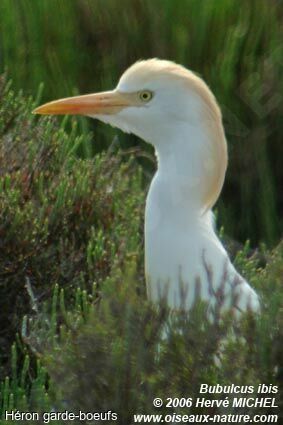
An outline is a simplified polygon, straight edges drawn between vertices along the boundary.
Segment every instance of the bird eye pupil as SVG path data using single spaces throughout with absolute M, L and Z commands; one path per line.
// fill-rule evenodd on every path
M 140 96 L 141 100 L 145 101 L 149 101 L 152 97 L 152 93 L 149 91 L 144 91 L 140 93 Z

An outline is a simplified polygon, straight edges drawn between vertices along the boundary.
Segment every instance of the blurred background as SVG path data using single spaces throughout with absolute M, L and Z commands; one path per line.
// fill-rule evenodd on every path
M 142 58 L 156 57 L 170 59 L 182 64 L 201 75 L 211 87 L 221 106 L 228 143 L 230 160 L 227 177 L 221 198 L 217 205 L 218 214 L 227 234 L 231 235 L 233 239 L 243 242 L 248 238 L 254 247 L 262 242 L 273 247 L 282 236 L 283 189 L 283 119 L 282 115 L 283 97 L 283 25 L 283 2 L 278 0 L 96 0 L 0 0 L 0 72 L 5 71 L 12 80 L 14 89 L 36 97 L 40 83 L 44 82 L 41 102 L 80 93 L 109 89 L 115 86 L 122 72 L 135 61 Z M 88 119 L 78 119 L 82 132 L 93 130 L 91 145 L 85 147 L 87 154 L 93 154 L 109 146 L 117 134 L 122 148 L 139 146 L 151 153 L 151 148 L 140 142 L 137 138 Z M 153 172 L 152 161 L 144 160 L 143 167 L 149 173 Z

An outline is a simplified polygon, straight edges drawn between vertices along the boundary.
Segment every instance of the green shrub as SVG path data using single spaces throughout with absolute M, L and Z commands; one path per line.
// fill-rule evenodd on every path
M 239 321 L 233 322 L 229 316 L 213 321 L 206 319 L 204 304 L 197 305 L 189 315 L 183 312 L 170 312 L 164 305 L 154 306 L 137 293 L 135 280 L 132 271 L 122 277 L 117 273 L 104 282 L 100 303 L 84 300 L 84 294 L 78 294 L 76 304 L 65 306 L 63 292 L 56 289 L 53 298 L 54 312 L 61 317 L 60 332 L 52 332 L 52 319 L 47 327 L 46 314 L 30 322 L 27 342 L 40 355 L 51 377 L 49 394 L 53 404 L 59 410 L 94 412 L 110 411 L 118 413 L 119 423 L 131 423 L 134 413 L 155 413 L 208 414 L 207 408 L 155 409 L 151 403 L 156 396 L 164 400 L 168 397 L 198 397 L 201 383 L 212 385 L 252 385 L 257 390 L 259 384 L 275 385 L 282 391 L 281 377 L 283 368 L 282 343 L 282 300 L 283 252 L 281 243 L 272 254 L 265 270 L 256 272 L 258 289 L 262 297 L 262 313 L 257 317 L 246 315 Z M 277 410 L 266 408 L 246 408 L 240 411 L 230 407 L 222 411 L 218 408 L 212 413 L 279 414 Z M 223 399 L 227 394 L 207 394 L 204 398 Z M 282 392 L 276 395 L 276 403 L 283 408 Z M 228 394 L 231 401 L 234 396 Z M 261 393 L 258 397 L 267 397 Z
M 123 264 L 132 257 L 142 258 L 141 221 L 143 210 L 144 194 L 141 188 L 141 171 L 133 158 L 123 154 L 113 147 L 104 153 L 82 161 L 76 154 L 84 144 L 90 143 L 90 135 L 86 137 L 77 136 L 75 122 L 69 135 L 65 134 L 63 125 L 59 128 L 55 121 L 48 119 L 37 120 L 31 115 L 32 101 L 23 99 L 22 95 L 15 96 L 2 76 L 0 84 L 0 234 L 0 303 L 1 337 L 2 345 L 6 350 L 2 351 L 0 371 L 6 364 L 8 348 L 13 341 L 24 314 L 36 314 L 40 303 L 51 296 L 52 289 L 55 283 L 70 289 L 70 295 L 79 287 L 91 292 L 95 283 L 95 296 L 99 294 L 101 282 L 115 269 L 123 268 Z

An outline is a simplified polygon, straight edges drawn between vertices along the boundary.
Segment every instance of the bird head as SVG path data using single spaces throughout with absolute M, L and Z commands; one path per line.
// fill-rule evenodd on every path
M 86 115 L 117 127 L 126 132 L 133 133 L 154 145 L 156 138 L 153 130 L 158 129 L 159 134 L 168 134 L 168 129 L 179 125 L 183 122 L 189 122 L 194 125 L 204 118 L 205 110 L 210 109 L 216 120 L 220 118 L 219 110 L 212 94 L 204 82 L 192 72 L 181 66 L 169 61 L 156 59 L 150 59 L 137 62 L 125 71 L 114 90 L 104 92 L 66 98 L 53 101 L 36 108 L 33 112 L 37 114 L 53 114 L 60 115 L 64 114 L 81 115 Z
M 99 120 L 121 129 L 125 132 L 132 133 L 152 144 L 158 149 L 161 144 L 171 143 L 186 125 L 187 133 L 201 127 L 208 136 L 209 144 L 208 149 L 213 162 L 215 180 L 214 189 L 206 191 L 211 199 L 205 202 L 211 206 L 217 198 L 223 184 L 227 162 L 226 143 L 222 123 L 221 113 L 213 94 L 203 80 L 195 74 L 182 66 L 168 60 L 150 59 L 137 62 L 125 71 L 114 90 L 66 98 L 53 101 L 36 108 L 33 112 L 37 114 L 60 114 L 85 115 Z

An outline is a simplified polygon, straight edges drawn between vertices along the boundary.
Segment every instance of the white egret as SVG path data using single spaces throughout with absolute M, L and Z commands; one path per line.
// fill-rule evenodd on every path
M 155 59 L 138 61 L 124 72 L 115 90 L 105 92 L 72 97 L 53 101 L 37 108 L 33 113 L 44 114 L 77 114 L 86 115 L 117 127 L 125 132 L 133 133 L 154 146 L 158 165 L 157 171 L 151 183 L 146 203 L 145 220 L 145 270 L 149 300 L 157 301 L 166 294 L 169 307 L 189 309 L 197 296 L 213 305 L 220 299 L 221 307 L 244 311 L 248 309 L 255 311 L 259 310 L 259 302 L 257 294 L 235 269 L 215 232 L 211 209 L 218 198 L 224 181 L 227 164 L 227 148 L 220 110 L 212 93 L 203 80 L 184 67 L 170 61 Z

